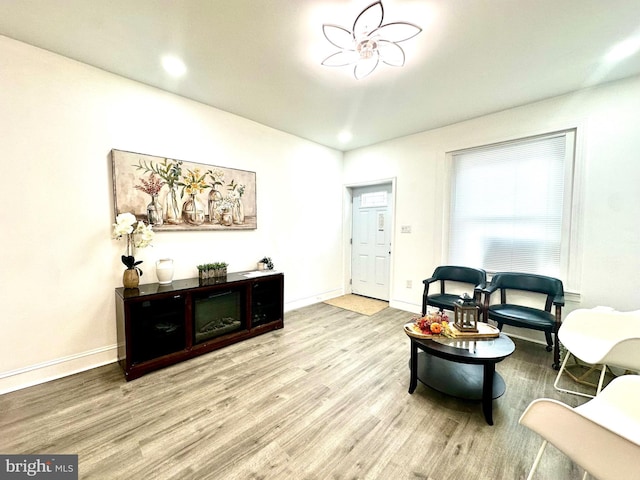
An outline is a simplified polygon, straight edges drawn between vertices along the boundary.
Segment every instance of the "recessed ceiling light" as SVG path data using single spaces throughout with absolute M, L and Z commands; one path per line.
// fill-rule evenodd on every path
M 165 70 L 171 75 L 176 77 L 180 77 L 186 73 L 186 67 L 183 61 L 175 56 L 171 56 L 167 55 L 162 58 L 162 64 Z
M 628 57 L 633 55 L 640 50 L 640 37 L 636 37 L 634 38 L 630 38 L 626 40 L 619 43 L 609 50 L 606 56 L 606 60 L 609 62 L 618 62 Z
M 351 132 L 345 130 L 339 133 L 338 138 L 341 143 L 345 143 L 349 142 L 352 138 L 352 136 Z

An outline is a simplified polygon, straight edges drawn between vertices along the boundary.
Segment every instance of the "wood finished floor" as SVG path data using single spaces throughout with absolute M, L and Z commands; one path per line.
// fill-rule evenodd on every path
M 321 303 L 285 314 L 285 328 L 153 373 L 127 384 L 117 363 L 0 396 L 0 454 L 78 454 L 80 479 L 452 479 L 524 479 L 542 441 L 537 435 L 517 423 L 529 401 L 545 395 L 575 406 L 585 400 L 553 390 L 552 356 L 542 346 L 515 339 L 516 353 L 496 366 L 508 385 L 504 396 L 494 401 L 494 427 L 485 423 L 479 403 L 453 399 L 419 384 L 414 394 L 409 396 L 409 341 L 401 327 L 412 315 L 390 308 L 369 317 Z M 553 447 L 548 447 L 535 479 L 579 479 L 583 473 Z

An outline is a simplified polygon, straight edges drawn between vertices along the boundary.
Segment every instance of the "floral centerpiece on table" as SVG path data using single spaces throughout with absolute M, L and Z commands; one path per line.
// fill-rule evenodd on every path
M 417 316 L 412 319 L 412 329 L 417 333 L 425 335 L 441 335 L 448 336 L 451 334 L 449 324 L 449 319 L 448 315 L 440 311 L 433 313 L 428 313 L 424 316 L 418 317 Z
M 130 213 L 123 213 L 116 216 L 116 223 L 113 224 L 113 230 L 112 237 L 119 240 L 125 236 L 127 241 L 126 254 L 121 257 L 122 262 L 127 268 L 127 270 L 133 270 L 142 277 L 143 271 L 138 267 L 143 261 L 136 261 L 134 256 L 136 248 L 144 248 L 150 245 L 154 236 L 151 225 L 146 225 L 141 221 L 137 221 L 136 217 Z

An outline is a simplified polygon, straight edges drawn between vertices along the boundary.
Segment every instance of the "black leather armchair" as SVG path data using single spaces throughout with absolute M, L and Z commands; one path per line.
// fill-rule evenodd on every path
M 473 297 L 479 306 L 481 305 L 481 292 L 486 283 L 486 272 L 481 269 L 459 266 L 439 266 L 434 271 L 430 278 L 423 280 L 424 286 L 422 308 L 422 315 L 426 314 L 428 305 L 434 306 L 440 310 L 448 310 L 453 311 L 455 303 L 460 297 L 460 293 L 446 293 L 446 281 L 468 284 L 473 286 L 468 291 L 469 296 Z M 440 281 L 440 292 L 429 294 L 430 284 Z
M 501 331 L 504 324 L 518 327 L 532 329 L 544 332 L 548 351 L 554 350 L 554 357 L 553 368 L 557 370 L 560 362 L 557 335 L 558 330 L 561 324 L 561 310 L 564 305 L 564 293 L 562 281 L 556 278 L 532 274 L 509 272 L 501 272 L 493 275 L 490 285 L 484 289 L 484 303 L 483 307 L 485 318 L 496 322 Z M 515 290 L 546 295 L 544 309 L 510 303 L 507 300 L 507 290 Z M 500 302 L 491 304 L 491 295 L 500 289 Z M 550 313 L 553 305 L 555 307 L 554 313 Z

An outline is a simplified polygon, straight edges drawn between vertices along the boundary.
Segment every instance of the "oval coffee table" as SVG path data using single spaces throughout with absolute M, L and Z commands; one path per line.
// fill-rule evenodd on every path
M 458 398 L 472 400 L 481 400 L 484 417 L 489 425 L 493 425 L 492 410 L 492 401 L 502 395 L 506 388 L 505 382 L 495 370 L 495 365 L 514 352 L 515 346 L 510 338 L 500 332 L 499 337 L 489 338 L 467 339 L 441 337 L 419 338 L 409 335 L 411 342 L 411 350 L 410 367 L 411 373 L 409 391 L 410 395 L 414 392 L 418 381 L 438 391 Z M 423 350 L 418 354 L 418 349 Z

